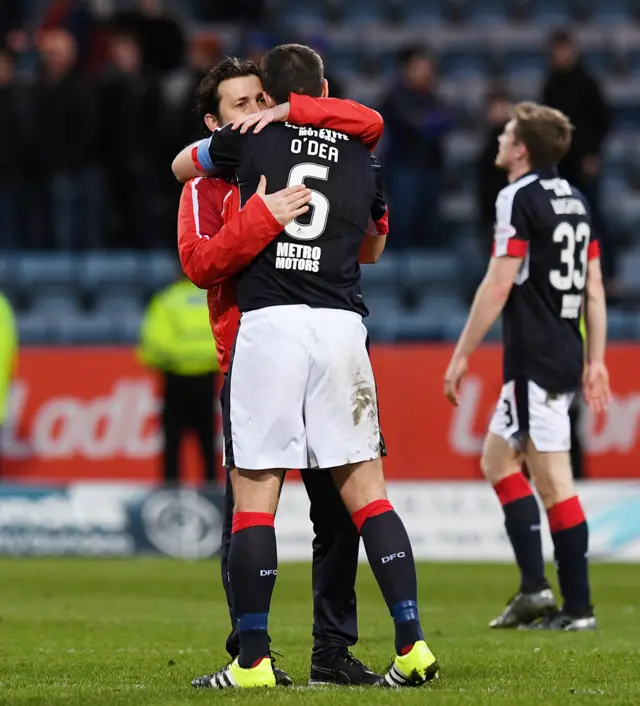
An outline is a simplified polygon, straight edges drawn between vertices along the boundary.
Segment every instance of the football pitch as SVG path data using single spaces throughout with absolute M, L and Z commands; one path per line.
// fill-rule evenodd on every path
M 106 560 L 64 559 L 1 559 L 0 564 L 0 705 L 52 704 L 91 705 L 147 704 L 158 706 L 220 701 L 253 704 L 423 704 L 443 705 L 509 704 L 514 706 L 588 704 L 640 705 L 640 566 L 599 564 L 593 567 L 593 591 L 601 630 L 584 634 L 546 634 L 512 631 L 494 632 L 485 627 L 514 589 L 515 569 L 506 565 L 420 564 L 421 617 L 428 641 L 441 665 L 440 679 L 431 686 L 395 691 L 372 689 L 302 688 L 308 677 L 311 640 L 310 566 L 303 564 L 280 564 L 270 623 L 274 649 L 283 654 L 278 663 L 289 671 L 298 687 L 250 692 L 194 690 L 189 681 L 225 664 L 224 640 L 228 629 L 228 618 L 217 565 L 214 561 L 190 563 L 158 559 Z M 379 671 L 388 666 L 393 650 L 392 623 L 367 565 L 362 565 L 359 578 L 360 641 L 353 653 Z

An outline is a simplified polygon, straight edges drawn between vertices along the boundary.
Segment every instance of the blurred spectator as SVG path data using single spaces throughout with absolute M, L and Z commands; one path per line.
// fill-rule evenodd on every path
M 172 151 L 171 157 L 187 144 L 203 136 L 203 124 L 195 109 L 195 91 L 201 80 L 214 65 L 221 59 L 222 53 L 221 41 L 215 33 L 209 32 L 202 32 L 193 37 L 189 45 L 188 56 L 187 78 L 177 104 L 175 126 L 174 130 L 175 138 L 175 147 Z
M 26 112 L 22 93 L 15 81 L 15 69 L 14 58 L 9 52 L 0 50 L 0 249 L 14 249 L 21 245 L 19 235 L 19 200 L 21 183 L 24 176 L 24 155 L 27 143 Z
M 575 127 L 571 149 L 560 165 L 561 175 L 583 192 L 591 207 L 593 223 L 603 244 L 603 269 L 606 278 L 613 278 L 615 268 L 613 248 L 610 232 L 602 216 L 600 205 L 600 191 L 602 167 L 602 146 L 610 128 L 610 112 L 597 81 L 582 64 L 577 47 L 570 33 L 565 30 L 557 30 L 549 37 L 549 72 L 543 88 L 543 102 L 560 110 L 568 116 Z
M 11 305 L 4 295 L 0 291 L 0 479 L 2 475 L 2 429 L 5 422 L 8 409 L 8 401 L 11 383 L 16 368 L 18 347 L 17 333 L 15 320 Z
M 229 21 L 258 22 L 264 17 L 265 4 L 264 0 L 234 0 L 231 2 L 213 2 L 210 0 L 194 0 L 193 4 L 196 9 L 196 13 L 199 19 L 206 22 L 213 21 Z
M 489 92 L 486 98 L 486 132 L 483 144 L 477 163 L 477 192 L 481 245 L 484 252 L 489 258 L 492 250 L 495 218 L 495 204 L 498 192 L 508 183 L 504 170 L 498 169 L 495 164 L 498 148 L 498 138 L 510 117 L 511 98 L 505 90 L 497 89 Z
M 325 69 L 324 74 L 328 84 L 329 97 L 342 99 L 347 97 L 343 85 L 332 72 L 330 66 L 327 69 L 327 62 L 325 62 Z M 325 36 L 315 36 L 309 39 L 308 44 L 323 57 L 330 55 L 330 45 Z M 272 42 L 263 47 L 263 53 L 266 53 L 276 42 Z M 260 60 L 255 62 L 260 66 Z
M 103 127 L 103 163 L 105 171 L 109 207 L 106 211 L 109 229 L 107 244 L 112 247 L 146 248 L 162 246 L 157 240 L 158 230 L 154 221 L 154 204 L 157 199 L 158 172 L 164 166 L 159 162 L 158 145 L 162 143 L 161 120 L 164 110 L 161 92 L 154 75 L 144 70 L 141 47 L 134 35 L 118 34 L 111 39 L 110 47 L 111 65 L 102 85 L 101 119 Z
M 76 43 L 78 63 L 84 67 L 85 61 L 92 49 L 92 45 L 94 25 L 94 17 L 89 0 L 54 0 L 49 5 L 40 27 L 41 30 L 64 29 L 70 32 Z
M 343 86 L 341 82 L 333 74 L 325 72 L 325 78 L 328 83 L 328 89 L 330 97 L 343 99 L 347 97 Z
M 185 38 L 181 27 L 176 20 L 165 11 L 162 0 L 138 0 L 138 9 L 119 13 L 114 16 L 113 23 L 116 32 L 124 32 L 135 35 L 140 41 L 143 51 L 145 67 L 150 70 L 160 73 L 164 73 L 178 69 L 183 63 L 185 47 Z
M 35 121 L 43 120 L 46 130 L 39 133 L 32 148 L 35 173 L 46 179 L 52 209 L 53 241 L 56 248 L 66 250 L 100 246 L 99 226 L 101 219 L 98 204 L 98 186 L 95 172 L 91 169 L 96 147 L 96 113 L 95 96 L 91 86 L 78 72 L 76 66 L 76 46 L 72 36 L 66 30 L 47 30 L 41 35 L 39 46 L 43 68 L 32 89 L 29 110 Z M 45 244 L 39 235 L 36 245 L 41 247 Z
M 275 41 L 265 32 L 255 28 L 249 28 L 243 34 L 241 43 L 242 49 L 242 57 L 244 60 L 253 61 L 256 65 L 260 66 L 263 55 L 278 42 Z M 313 48 L 322 53 L 314 44 Z
M 20 29 L 24 22 L 26 17 L 27 8 L 24 0 L 0 0 L 0 47 L 4 46 L 9 34 Z
M 439 209 L 443 174 L 443 139 L 452 123 L 436 91 L 436 76 L 434 63 L 422 47 L 408 47 L 399 53 L 400 74 L 395 84 L 386 95 L 381 110 L 386 122 L 386 134 L 388 141 L 387 163 L 392 237 L 389 242 L 390 247 L 435 246 L 442 244 L 443 232 L 440 223 Z

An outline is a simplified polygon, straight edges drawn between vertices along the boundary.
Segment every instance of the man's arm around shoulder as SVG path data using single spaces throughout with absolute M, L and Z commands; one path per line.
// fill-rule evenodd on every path
M 224 222 L 225 201 L 235 187 L 221 180 L 212 178 L 199 178 L 189 181 L 183 188 L 179 209 L 178 226 L 178 249 L 184 273 L 199 288 L 209 288 L 235 275 L 250 263 L 282 230 L 284 226 L 307 211 L 311 191 L 302 185 L 286 188 L 274 194 L 266 194 L 266 179 L 262 176 L 257 190 L 242 209 L 230 215 L 228 222 Z
M 209 137 L 187 146 L 175 157 L 172 166 L 172 170 L 177 180 L 182 183 L 190 179 L 208 175 L 232 175 L 239 164 L 245 139 L 245 135 L 233 130 L 230 125 L 216 131 Z

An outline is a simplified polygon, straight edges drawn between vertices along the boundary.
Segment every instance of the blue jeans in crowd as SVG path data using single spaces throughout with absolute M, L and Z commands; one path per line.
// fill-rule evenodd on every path
M 50 183 L 54 246 L 58 250 L 68 251 L 82 249 L 95 249 L 101 247 L 103 242 L 101 230 L 102 226 L 101 192 L 102 186 L 99 172 L 95 169 L 88 168 L 71 173 L 60 173 L 52 176 Z
M 440 200 L 442 188 L 442 175 L 440 171 L 411 166 L 395 165 L 387 170 L 387 190 L 389 197 L 390 227 L 389 247 L 401 249 L 413 247 L 439 247 L 443 242 L 443 231 L 440 215 Z

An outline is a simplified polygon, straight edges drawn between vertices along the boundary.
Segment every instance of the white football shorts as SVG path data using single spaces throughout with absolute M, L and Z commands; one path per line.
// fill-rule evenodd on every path
M 366 347 L 367 332 L 360 315 L 353 312 L 330 309 L 316 309 L 301 305 L 262 308 L 242 315 L 229 374 L 228 427 L 235 467 L 246 470 L 328 468 L 375 459 L 380 455 L 380 433 L 376 388 L 371 364 Z
M 500 397 L 490 423 L 489 431 L 505 439 L 515 448 L 524 450 L 523 445 L 528 435 L 539 452 L 569 451 L 571 447 L 569 409 L 573 401 L 574 393 L 550 393 L 531 380 L 517 379 L 505 383 L 502 388 Z

